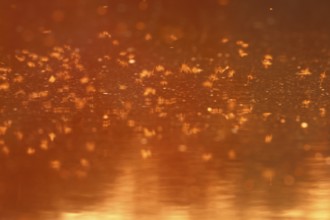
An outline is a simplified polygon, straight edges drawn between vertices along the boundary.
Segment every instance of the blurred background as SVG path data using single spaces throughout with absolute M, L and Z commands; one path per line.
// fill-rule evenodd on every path
M 330 2 L 325 0 L 208 0 L 201 1 L 167 0 L 58 0 L 46 1 L 0 0 L 0 219 L 10 220 L 43 219 L 107 219 L 111 220 L 150 219 L 178 220 L 199 219 L 313 219 L 330 220 L 330 119 L 329 115 L 330 97 L 329 71 L 330 65 L 329 17 Z

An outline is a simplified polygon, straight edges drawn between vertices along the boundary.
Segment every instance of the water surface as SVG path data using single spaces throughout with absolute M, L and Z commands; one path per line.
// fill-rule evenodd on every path
M 329 41 L 327 1 L 266 1 L 262 3 L 256 0 L 246 1 L 225 0 L 213 1 L 96 1 L 58 1 L 46 2 L 36 0 L 32 2 L 1 2 L 0 91 L 0 219 L 194 219 L 330 219 L 329 93 Z

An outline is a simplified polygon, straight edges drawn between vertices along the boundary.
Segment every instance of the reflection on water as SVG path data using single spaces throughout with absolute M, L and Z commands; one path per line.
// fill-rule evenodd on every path
M 10 25 L 1 23 L 0 27 L 5 36 L 1 39 L 0 62 L 0 219 L 226 219 L 330 219 L 330 194 L 329 113 L 329 58 L 328 37 L 323 20 L 312 17 L 308 20 L 299 11 L 289 11 L 306 21 L 306 31 L 293 19 L 283 22 L 290 8 L 294 6 L 308 11 L 308 1 L 270 4 L 250 0 L 249 4 L 227 0 L 198 2 L 193 0 L 188 11 L 183 1 L 141 1 L 136 4 L 129 1 L 120 1 L 113 3 L 76 1 L 69 2 L 55 1 L 46 6 L 39 0 L 34 8 L 27 3 L 17 2 L 3 6 L 0 17 L 10 21 Z M 326 21 L 328 17 L 321 8 L 327 4 L 323 3 L 314 7 Z M 320 29 L 312 29 L 313 24 L 319 25 Z M 250 8 L 250 4 L 256 6 L 253 12 Z

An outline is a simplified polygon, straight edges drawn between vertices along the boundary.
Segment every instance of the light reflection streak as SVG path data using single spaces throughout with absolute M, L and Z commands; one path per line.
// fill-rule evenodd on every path
M 330 219 L 330 184 L 330 180 L 328 176 L 327 166 L 325 162 L 316 157 L 312 157 L 314 158 L 307 159 L 309 167 L 308 173 L 309 179 L 313 182 L 306 182 L 300 185 L 298 189 L 302 196 L 303 200 L 299 206 L 289 210 L 283 211 L 282 215 L 283 217 L 308 219 L 315 220 L 326 220 Z M 306 188 L 308 190 L 302 190 Z

